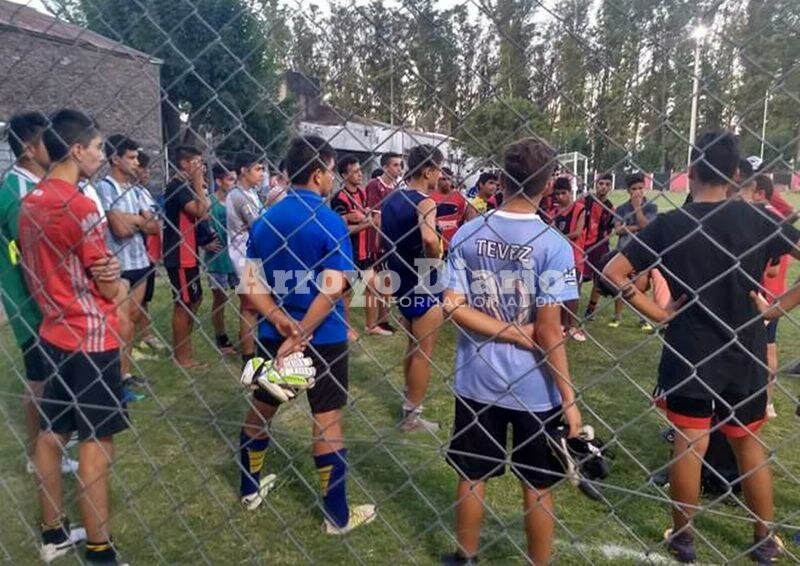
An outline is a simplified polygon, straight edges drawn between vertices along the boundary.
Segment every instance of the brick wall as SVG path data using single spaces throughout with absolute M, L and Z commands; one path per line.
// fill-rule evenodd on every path
M 4 121 L 13 113 L 24 110 L 40 110 L 48 112 L 60 107 L 69 106 L 85 111 L 97 119 L 104 134 L 125 133 L 137 141 L 154 157 L 154 166 L 159 166 L 158 154 L 162 147 L 159 71 L 159 65 L 144 58 L 139 59 L 94 49 L 82 45 L 70 44 L 39 35 L 4 27 L 0 31 L 0 120 Z

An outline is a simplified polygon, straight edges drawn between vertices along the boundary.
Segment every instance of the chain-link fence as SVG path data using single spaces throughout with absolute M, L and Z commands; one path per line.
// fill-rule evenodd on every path
M 4 370 L 0 376 L 2 557 L 10 563 L 67 560 L 145 563 L 472 563 L 624 563 L 798 561 L 800 487 L 795 422 L 800 331 L 794 321 L 797 187 L 800 5 L 791 1 L 574 0 L 438 3 L 421 0 L 329 3 L 226 0 L 45 1 L 26 5 L 0 0 L 0 116 L 8 134 L 0 148 L 4 177 L 0 198 L 0 279 L 5 317 L 0 333 Z

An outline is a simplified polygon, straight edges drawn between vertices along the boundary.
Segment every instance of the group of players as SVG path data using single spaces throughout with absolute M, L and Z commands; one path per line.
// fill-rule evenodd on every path
M 176 171 L 165 189 L 162 223 L 141 184 L 146 177 L 138 144 L 121 135 L 104 139 L 92 117 L 66 108 L 46 117 L 36 112 L 13 117 L 9 124 L 9 141 L 17 159 L 0 192 L 3 300 L 25 359 L 32 460 L 42 508 L 42 558 L 49 562 L 85 539 L 88 562 L 115 564 L 118 560 L 109 524 L 108 470 L 113 454 L 113 436 L 129 427 L 125 389 L 139 387 L 130 371 L 136 325 L 147 302 L 154 263 L 147 242 L 163 229 L 163 258 L 175 300 L 172 320 L 174 361 L 182 367 L 197 367 L 189 342 L 201 297 L 201 267 L 212 289 L 215 336 L 221 352 L 235 351 L 223 327 L 227 291 L 237 289 L 241 322 L 239 346 L 245 366 L 242 381 L 255 390 L 240 432 L 240 496 L 247 510 L 259 508 L 277 478 L 264 472 L 270 423 L 281 403 L 306 390 L 312 416 L 313 457 L 320 478 L 324 531 L 338 536 L 373 521 L 378 511 L 372 504 L 349 506 L 346 489 L 348 466 L 342 419 L 348 396 L 348 341 L 358 337 L 348 323 L 348 296 L 358 279 L 367 287 L 366 333 L 383 337 L 397 331 L 388 324 L 391 294 L 407 338 L 400 430 L 436 432 L 440 425 L 421 417 L 439 330 L 447 319 L 458 327 L 454 388 L 454 421 L 446 460 L 457 471 L 456 552 L 443 558 L 447 564 L 476 563 L 487 479 L 504 474 L 507 462 L 522 482 L 529 557 L 537 565 L 551 557 L 555 523 L 551 487 L 565 476 L 564 466 L 549 438 L 560 427 L 567 439 L 579 439 L 584 428 L 567 361 L 565 336 L 585 340 L 576 317 L 581 274 L 593 274 L 595 282 L 586 315 L 591 317 L 604 287 L 641 313 L 642 325 L 667 324 L 658 381 L 668 418 L 678 430 L 670 476 L 674 526 L 667 534 L 667 547 L 682 562 L 695 560 L 691 521 L 699 493 L 701 463 L 712 422 L 728 435 L 740 467 L 745 498 L 755 519 L 752 559 L 766 564 L 781 553 L 769 526 L 773 519 L 771 474 L 757 433 L 767 414 L 767 331 L 760 317 L 775 318 L 800 302 L 800 291 L 791 290 L 774 307 L 758 293 L 766 269 L 787 254 L 798 256 L 799 231 L 749 203 L 746 189 L 731 198 L 731 188 L 750 187 L 733 135 L 715 131 L 698 137 L 689 174 L 693 202 L 661 216 L 642 198 L 643 177 L 629 176 L 630 201 L 615 211 L 608 197 L 613 179 L 601 176 L 594 193 L 576 204 L 566 178 L 555 175 L 556 151 L 541 138 L 525 138 L 507 147 L 498 173 L 483 174 L 469 200 L 459 193 L 439 149 L 425 145 L 382 157 L 382 172 L 363 189 L 360 162 L 349 156 L 339 159 L 326 141 L 313 135 L 292 140 L 281 166 L 289 184 L 264 211 L 259 195 L 266 169 L 257 154 L 239 152 L 231 166 L 213 166 L 214 193 L 209 195 L 201 151 L 180 146 L 174 156 Z M 63 447 L 77 432 L 83 527 L 71 527 L 63 514 L 61 479 Z M 108 160 L 109 173 L 95 187 L 88 183 Z M 620 235 L 619 253 L 609 254 L 610 233 Z M 643 279 L 663 288 L 649 298 Z M 337 171 L 345 185 L 332 195 Z M 394 283 L 387 292 L 381 283 L 387 273 Z M 506 451 L 508 426 L 512 428 L 512 449 Z M 619 323 L 622 301 L 612 323 Z

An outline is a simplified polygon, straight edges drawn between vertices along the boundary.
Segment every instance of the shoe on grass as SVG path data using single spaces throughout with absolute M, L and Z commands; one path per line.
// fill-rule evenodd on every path
M 580 328 L 570 328 L 568 331 L 568 335 L 574 340 L 578 342 L 584 342 L 588 339 L 586 335 Z
M 606 325 L 610 328 L 619 328 L 621 321 L 618 319 L 613 319 Z
M 60 557 L 65 555 L 76 547 L 80 543 L 86 540 L 86 532 L 84 528 L 80 527 L 72 527 L 66 526 L 68 532 L 64 541 L 57 543 L 41 543 L 39 550 L 40 557 L 45 563 L 49 563 Z
M 369 335 L 382 336 L 386 337 L 394 335 L 392 334 L 394 333 L 388 330 L 379 325 L 371 327 L 367 327 L 365 330 L 365 334 Z
M 672 528 L 665 530 L 664 539 L 667 544 L 667 549 L 672 556 L 680 563 L 693 563 L 696 559 L 696 553 L 692 534 L 685 531 L 674 536 Z
M 258 490 L 252 494 L 241 497 L 241 501 L 247 510 L 252 511 L 256 510 L 263 502 L 268 494 L 274 487 L 277 481 L 277 476 L 274 474 L 268 474 L 260 479 Z
M 404 416 L 400 424 L 401 431 L 409 433 L 414 432 L 425 431 L 434 433 L 440 431 L 440 426 L 438 423 L 424 419 L 421 415 L 421 411 L 417 410 L 415 411 L 404 411 Z
M 749 552 L 749 557 L 759 565 L 767 565 L 777 563 L 778 559 L 784 554 L 784 545 L 780 538 L 775 535 L 771 535 L 759 541 L 753 541 L 756 547 Z
M 649 322 L 644 321 L 640 323 L 640 328 L 642 332 L 649 333 L 653 332 L 654 328 Z
M 338 527 L 325 518 L 323 524 L 323 529 L 327 535 L 345 535 L 361 526 L 369 524 L 375 519 L 377 512 L 375 505 L 369 504 L 364 504 L 350 508 L 349 516 L 347 525 L 342 527 Z
M 479 560 L 477 556 L 469 557 L 470 558 L 464 557 L 457 552 L 441 556 L 440 563 L 443 566 L 474 566 L 478 564 Z

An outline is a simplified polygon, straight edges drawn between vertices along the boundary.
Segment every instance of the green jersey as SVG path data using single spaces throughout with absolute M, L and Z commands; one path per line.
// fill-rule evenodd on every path
M 210 199 L 211 206 L 210 213 L 210 222 L 211 226 L 216 233 L 220 244 L 222 248 L 220 252 L 216 253 L 205 252 L 205 260 L 208 272 L 213 273 L 218 273 L 231 274 L 235 273 L 235 269 L 228 253 L 228 241 L 226 223 L 226 208 L 225 203 L 218 200 L 215 194 L 211 194 Z
M 38 306 L 29 293 L 20 262 L 19 250 L 17 246 L 19 213 L 22 198 L 36 186 L 38 179 L 31 173 L 15 165 L 6 175 L 0 187 L 0 292 L 4 309 L 18 344 L 22 346 L 37 336 L 42 317 Z

